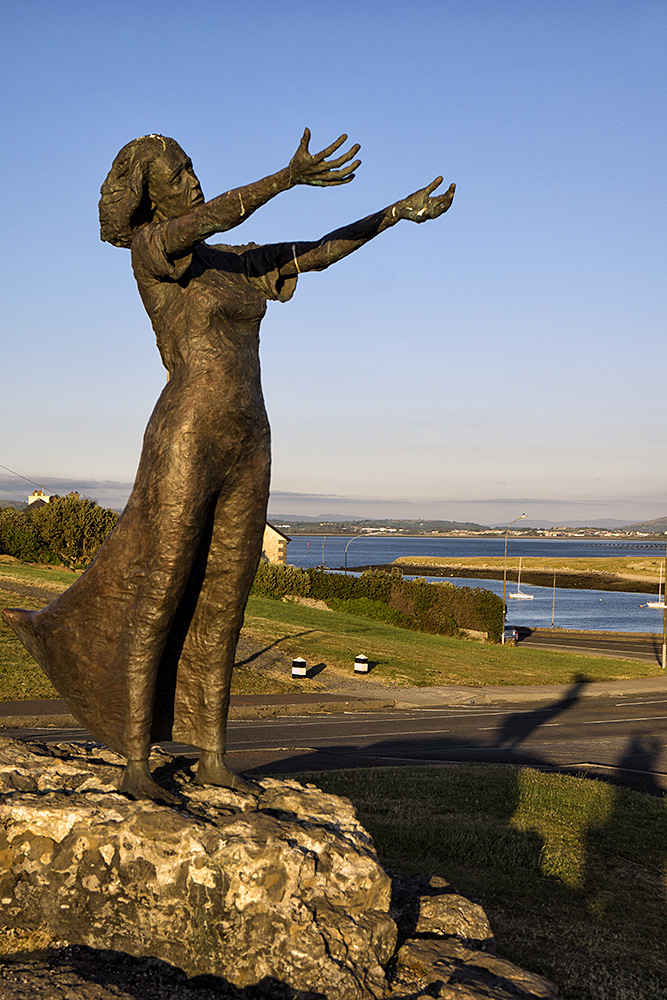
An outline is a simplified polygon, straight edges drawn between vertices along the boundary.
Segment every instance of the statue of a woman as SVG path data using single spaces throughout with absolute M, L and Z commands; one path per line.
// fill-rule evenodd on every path
M 270 434 L 261 391 L 257 333 L 268 300 L 289 301 L 300 273 L 324 269 L 402 219 L 421 222 L 441 216 L 452 204 L 454 185 L 443 195 L 432 196 L 442 179 L 375 214 L 313 242 L 236 246 L 206 244 L 206 238 L 237 226 L 272 197 L 298 184 L 329 186 L 351 182 L 360 160 L 353 160 L 360 146 L 331 159 L 347 139 L 344 135 L 316 156 L 310 153 L 308 129 L 289 165 L 275 174 L 206 202 L 189 159 L 174 139 L 149 134 L 121 149 L 100 192 L 101 239 L 131 250 L 133 271 L 169 377 L 147 426 L 136 482 L 122 517 L 86 572 L 64 593 L 41 611 L 10 610 L 2 612 L 84 727 L 128 760 L 121 789 L 136 798 L 175 800 L 152 779 L 147 763 L 152 742 L 174 739 L 202 749 L 195 779 L 200 783 L 239 788 L 248 787 L 224 763 L 226 723 L 235 650 L 247 599 L 260 558 L 269 490 Z

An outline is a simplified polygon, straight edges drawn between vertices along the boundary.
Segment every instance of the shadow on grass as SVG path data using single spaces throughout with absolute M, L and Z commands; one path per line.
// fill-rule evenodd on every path
M 285 641 L 311 634 L 318 630 L 313 629 L 309 629 L 300 632 L 291 634 L 284 636 L 265 646 L 260 649 L 255 650 L 251 655 L 242 660 L 238 660 L 235 664 L 235 668 L 247 666 Z
M 518 740 L 504 746 L 458 745 L 439 736 L 437 744 L 426 738 L 375 742 L 364 747 L 326 748 L 289 760 L 289 771 L 301 769 L 329 792 L 350 796 L 386 867 L 400 872 L 440 874 L 462 892 L 481 899 L 496 933 L 500 954 L 556 982 L 566 1000 L 667 1000 L 667 959 L 663 948 L 667 935 L 667 839 L 664 834 L 667 802 L 656 778 L 665 748 L 659 738 L 636 733 L 629 737 L 616 765 L 625 776 L 633 776 L 652 797 L 599 780 L 539 780 L 533 770 L 555 770 L 546 759 L 523 751 Z M 512 764 L 487 773 L 464 765 L 481 762 Z M 565 711 L 577 693 L 577 685 L 551 711 Z M 408 914 L 402 937 L 414 933 L 416 915 Z M 436 768 L 415 765 L 458 763 L 465 766 Z M 262 771 L 285 772 L 278 762 Z M 351 770 L 316 774 L 333 768 Z
M 209 975 L 188 978 L 182 970 L 159 959 L 148 957 L 134 957 L 119 951 L 96 949 L 85 946 L 71 945 L 63 948 L 47 949 L 24 956 L 19 953 L 2 959 L 9 967 L 20 962 L 23 984 L 37 991 L 29 995 L 43 996 L 45 971 L 55 994 L 74 996 L 73 988 L 79 988 L 83 997 L 92 984 L 108 989 L 113 993 L 135 1000 L 161 1000 L 167 996 L 172 1000 L 263 1000 L 269 997 L 273 1000 L 334 1000 L 318 990 L 301 991 L 276 978 L 267 976 L 255 985 L 246 987 L 235 987 L 225 978 Z M 64 990 L 62 994 L 59 973 L 64 977 Z M 31 983 L 32 974 L 36 982 Z

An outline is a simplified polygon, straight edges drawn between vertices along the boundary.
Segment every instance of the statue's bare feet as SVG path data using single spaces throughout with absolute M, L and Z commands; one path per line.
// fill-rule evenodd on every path
M 240 792 L 255 794 L 260 790 L 258 786 L 245 781 L 231 771 L 224 762 L 224 754 L 217 752 L 202 750 L 195 777 L 195 783 L 199 785 L 212 785 L 231 789 Z
M 180 799 L 156 783 L 151 776 L 147 760 L 128 760 L 120 788 L 121 793 L 126 794 L 135 799 L 149 799 L 167 805 L 177 805 L 182 804 Z

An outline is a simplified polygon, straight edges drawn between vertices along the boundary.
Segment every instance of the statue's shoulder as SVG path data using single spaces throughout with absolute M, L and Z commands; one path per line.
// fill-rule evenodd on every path
M 260 245 L 252 242 L 241 245 L 212 244 L 204 243 L 198 245 L 198 249 L 206 248 L 205 250 L 223 253 L 233 253 L 239 255 L 250 250 L 261 249 Z

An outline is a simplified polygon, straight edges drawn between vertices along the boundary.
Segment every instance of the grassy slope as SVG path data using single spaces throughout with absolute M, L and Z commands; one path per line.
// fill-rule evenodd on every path
M 570 683 L 583 673 L 590 680 L 606 680 L 658 675 L 658 665 L 638 661 L 581 656 L 510 646 L 502 647 L 412 632 L 351 615 L 253 597 L 249 601 L 243 634 L 261 648 L 272 647 L 290 659 L 302 655 L 311 665 L 323 663 L 329 668 L 316 679 L 318 688 L 335 687 L 336 674 L 350 674 L 354 656 L 363 652 L 374 664 L 372 679 L 391 685 L 434 685 L 463 683 L 472 685 Z M 5 623 L 0 624 L 0 700 L 55 697 L 55 691 Z M 49 567 L 29 567 L 0 563 L 0 577 L 12 584 L 13 591 L 0 590 L 0 606 L 41 607 L 72 582 L 74 573 Z M 235 673 L 233 689 L 236 693 L 290 690 L 294 686 L 283 665 L 264 669 L 261 665 L 253 670 L 240 668 Z
M 391 870 L 440 874 L 462 892 L 481 899 L 494 929 L 500 954 L 557 982 L 564 1000 L 665 1000 L 667 996 L 667 840 L 665 836 L 667 801 L 591 780 L 522 769 L 465 765 L 460 767 L 400 768 L 330 772 L 302 775 L 326 790 L 351 798 L 360 818 L 373 837 L 382 863 Z
M 281 650 L 289 655 L 301 655 L 310 663 L 322 662 L 348 668 L 357 654 L 363 653 L 377 664 L 372 673 L 373 679 L 400 685 L 469 684 L 473 685 L 563 683 L 572 683 L 581 672 L 590 680 L 606 680 L 656 675 L 660 673 L 658 664 L 599 657 L 589 657 L 517 647 L 481 644 L 450 638 L 413 632 L 350 615 L 278 602 L 263 598 L 251 598 L 247 608 L 245 632 L 263 643 L 280 642 Z

